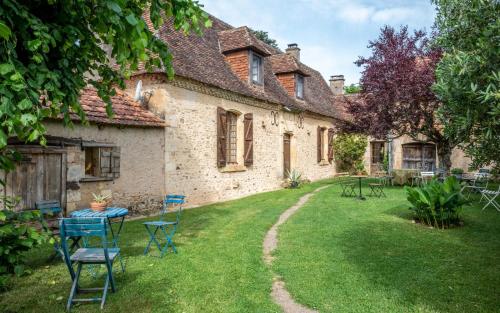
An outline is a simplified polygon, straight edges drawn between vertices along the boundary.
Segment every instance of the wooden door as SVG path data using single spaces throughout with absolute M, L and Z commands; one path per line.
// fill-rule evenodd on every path
M 283 150 L 284 170 L 284 177 L 288 179 L 288 174 L 291 169 L 290 144 L 291 136 L 290 134 L 289 134 L 284 134 L 283 138 Z
M 384 152 L 384 142 L 377 141 L 373 141 L 372 143 L 371 141 L 371 167 L 370 165 L 371 174 L 376 174 L 376 172 L 381 171 L 383 170 Z
M 42 200 L 59 200 L 64 209 L 66 202 L 66 153 L 60 149 L 50 149 L 35 148 L 20 150 L 22 157 L 15 170 L 6 175 L 5 179 L 6 185 L 4 191 L 5 196 L 20 197 L 20 202 L 17 208 L 18 210 L 35 208 L 35 202 Z

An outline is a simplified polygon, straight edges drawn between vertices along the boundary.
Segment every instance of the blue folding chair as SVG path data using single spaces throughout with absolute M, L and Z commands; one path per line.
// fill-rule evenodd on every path
M 144 255 L 146 255 L 150 249 L 152 243 L 154 242 L 157 247 L 160 251 L 160 258 L 168 251 L 168 247 L 171 246 L 174 253 L 178 253 L 172 239 L 176 231 L 180 221 L 180 217 L 182 210 L 182 206 L 185 201 L 185 195 L 176 195 L 170 194 L 165 197 L 160 215 L 160 220 L 157 221 L 143 222 L 150 237 L 150 239 L 144 251 Z M 170 209 L 175 210 L 175 221 L 166 221 L 166 215 Z M 165 236 L 165 245 L 162 247 L 156 236 L 159 230 Z
M 59 255 L 63 258 L 64 257 L 61 248 L 60 244 L 60 240 L 59 219 L 63 218 L 63 211 L 59 201 L 57 200 L 42 200 L 36 202 L 35 205 L 40 214 L 40 222 L 44 231 L 48 232 L 53 237 L 54 241 L 54 247 L 55 253 L 49 258 L 52 260 Z M 70 247 L 70 252 L 79 246 L 80 237 L 71 237 L 72 243 Z
M 112 270 L 113 263 L 119 254 L 120 248 L 108 248 L 107 243 L 107 227 L 108 223 L 106 218 L 66 218 L 60 220 L 61 245 L 65 261 L 72 279 L 72 285 L 66 308 L 69 312 L 74 302 L 101 302 L 101 310 L 104 306 L 108 290 L 110 286 L 112 293 L 116 291 Z M 90 264 L 104 264 L 107 269 L 106 280 L 103 288 L 80 288 L 79 283 L 80 276 L 83 265 L 88 265 Z M 87 239 L 94 237 L 100 238 L 102 244 L 102 248 L 79 248 L 71 256 L 69 251 L 67 239 L 71 237 L 81 237 Z M 98 298 L 75 298 L 76 294 L 83 293 L 96 292 L 103 291 L 102 297 Z M 73 267 L 75 264 L 77 267 L 76 274 Z

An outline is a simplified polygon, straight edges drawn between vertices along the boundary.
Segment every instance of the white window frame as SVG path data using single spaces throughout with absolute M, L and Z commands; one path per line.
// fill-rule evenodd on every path
M 263 71 L 263 56 L 260 55 L 252 51 L 250 51 L 249 66 L 249 76 L 250 82 L 254 84 L 263 85 L 264 78 Z M 260 60 L 260 63 L 257 70 L 257 80 L 254 80 L 253 70 L 254 68 L 253 63 L 254 65 L 254 58 Z

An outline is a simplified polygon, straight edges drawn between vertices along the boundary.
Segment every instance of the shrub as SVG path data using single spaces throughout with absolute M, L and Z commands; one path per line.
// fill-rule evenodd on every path
M 300 185 L 302 181 L 301 179 L 302 175 L 301 173 L 294 169 L 290 171 L 289 170 L 287 174 L 289 182 L 289 187 L 292 188 L 298 188 Z
M 39 221 L 39 213 L 36 211 L 25 211 L 17 212 L 12 209 L 16 206 L 16 200 L 9 197 L 4 197 L 1 201 L 6 209 L 0 211 L 0 289 L 6 288 L 6 283 L 10 274 L 15 274 L 19 276 L 25 273 L 25 262 L 24 253 L 32 248 L 42 244 L 48 239 L 49 235 L 32 226 Z
M 462 175 L 464 172 L 465 171 L 461 168 L 455 168 L 451 169 L 451 174 L 458 175 Z
M 416 221 L 438 228 L 447 228 L 453 225 L 459 225 L 461 221 L 461 213 L 463 205 L 468 203 L 460 191 L 462 187 L 454 176 L 450 176 L 445 179 L 444 184 L 434 179 L 430 182 L 422 187 L 411 188 L 405 187 L 407 198 L 411 205 L 410 209 L 414 212 Z
M 334 138 L 333 145 L 335 153 L 335 159 L 338 167 L 338 171 L 343 172 L 344 171 L 353 172 L 361 170 L 364 170 L 364 164 L 362 168 L 361 167 L 364 156 L 368 143 L 367 137 L 363 135 L 353 134 L 340 134 Z

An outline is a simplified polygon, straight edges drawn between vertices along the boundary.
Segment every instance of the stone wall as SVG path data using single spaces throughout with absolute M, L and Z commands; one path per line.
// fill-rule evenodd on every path
M 315 180 L 333 176 L 336 168 L 327 162 L 317 163 L 317 126 L 329 128 L 333 126 L 332 120 L 325 117 L 283 112 L 280 106 L 263 102 L 259 102 L 227 92 L 177 79 L 170 84 L 160 80 L 143 76 L 143 88 L 146 93 L 151 93 L 148 104 L 152 111 L 165 118 L 167 126 L 165 130 L 165 188 L 167 193 L 181 193 L 187 195 L 188 205 L 196 205 L 238 198 L 255 193 L 281 188 L 284 176 L 283 161 L 283 133 L 292 134 L 291 147 L 291 168 L 299 170 L 306 179 Z M 235 167 L 217 168 L 217 155 L 217 106 L 238 113 L 238 138 L 242 137 L 243 114 L 253 113 L 254 165 L 246 167 L 240 163 Z M 131 93 L 135 82 L 129 82 Z M 238 144 L 239 152 L 242 147 Z
M 69 138 L 79 138 L 83 140 L 114 144 L 121 148 L 120 161 L 120 176 L 110 181 L 84 181 L 85 171 L 85 152 L 78 146 L 67 146 L 67 211 L 88 207 L 92 199 L 92 193 L 112 193 L 112 205 L 129 208 L 134 213 L 145 214 L 150 210 L 157 210 L 161 204 L 162 197 L 165 193 L 165 177 L 164 173 L 165 161 L 164 147 L 165 139 L 164 128 L 138 128 L 130 127 L 120 128 L 108 126 L 87 126 L 75 125 L 73 129 L 63 127 L 61 123 L 51 122 L 46 124 L 48 135 Z
M 403 145 L 406 144 L 416 142 L 408 136 L 402 136 L 397 138 L 393 139 L 392 145 L 393 167 L 395 169 L 403 169 Z M 471 162 L 470 158 L 466 157 L 461 149 L 457 148 L 453 148 L 451 158 L 452 164 L 452 168 L 462 168 L 465 172 L 469 171 L 469 166 Z M 368 140 L 369 141 L 365 155 L 365 164 L 367 169 L 369 169 L 371 165 L 371 150 L 370 143 L 374 138 Z M 439 168 L 439 162 L 436 150 L 436 167 Z M 423 136 L 419 138 L 422 142 L 426 140 Z M 387 143 L 386 148 L 387 150 Z

